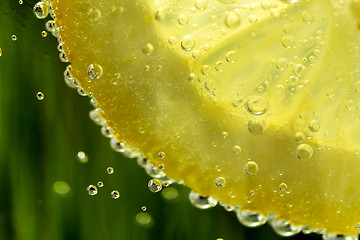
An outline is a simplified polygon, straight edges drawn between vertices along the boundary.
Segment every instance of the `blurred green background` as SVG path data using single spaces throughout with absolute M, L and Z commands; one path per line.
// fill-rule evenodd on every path
M 38 240 L 77 239 L 122 239 L 126 240 L 175 239 L 215 240 L 220 237 L 225 240 L 242 239 L 283 239 L 274 233 L 268 225 L 255 229 L 244 228 L 237 220 L 235 213 L 226 212 L 219 206 L 209 210 L 199 210 L 193 207 L 188 200 L 189 189 L 183 186 L 174 185 L 161 193 L 151 193 L 146 186 L 150 178 L 137 164 L 135 159 L 128 159 L 110 149 L 109 140 L 101 135 L 100 128 L 89 119 L 88 114 L 92 108 L 87 97 L 80 97 L 75 90 L 67 87 L 63 79 L 63 71 L 67 65 L 59 61 L 56 39 L 49 34 L 46 38 L 41 36 L 46 20 L 37 20 L 31 10 L 36 1 L 25 1 L 21 6 L 17 0 L 0 0 L 0 47 L 3 53 L 0 59 L 0 239 L 34 239 Z M 147 225 L 140 225 L 136 220 L 136 215 L 142 212 L 141 206 L 147 206 L 146 213 L 151 216 L 152 222 Z M 96 196 L 89 196 L 85 188 L 90 184 L 96 184 L 100 180 L 105 183 Z M 54 183 L 61 181 L 60 186 L 70 187 L 70 191 L 64 194 L 54 191 Z M 84 151 L 90 160 L 85 165 L 76 158 L 79 151 Z M 322 239 L 315 235 L 305 236 L 301 234 L 289 239 Z M 177 198 L 169 200 L 163 196 L 170 191 L 179 193 Z M 116 200 L 112 199 L 110 193 L 116 188 L 122 196 Z M 41 90 L 46 97 L 40 102 L 35 95 Z M 114 174 L 108 175 L 105 169 L 111 165 L 115 170 Z M 18 36 L 16 42 L 11 39 L 12 35 Z

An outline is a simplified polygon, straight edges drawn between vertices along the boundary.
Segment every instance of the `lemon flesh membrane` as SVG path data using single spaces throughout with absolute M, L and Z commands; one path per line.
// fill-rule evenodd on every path
M 240 205 L 242 209 L 265 214 L 271 213 L 296 225 L 305 225 L 312 229 L 324 229 L 329 233 L 353 235 L 359 231 L 354 227 L 360 220 L 360 160 L 359 156 L 360 130 L 360 104 L 359 3 L 355 1 L 301 1 L 294 3 L 279 1 L 218 1 L 191 0 L 173 1 L 162 0 L 132 1 L 51 0 L 52 6 L 66 56 L 72 67 L 71 73 L 84 91 L 95 98 L 107 125 L 113 129 L 117 139 L 134 148 L 139 149 L 155 167 L 162 163 L 165 173 L 172 179 L 181 180 L 194 191 L 202 195 L 215 197 L 225 204 Z M 89 75 L 90 65 L 100 66 L 101 74 L 96 77 Z M 226 184 L 220 188 L 213 182 L 220 177 L 226 179 Z M 257 169 L 247 169 L 249 161 L 256 162 Z

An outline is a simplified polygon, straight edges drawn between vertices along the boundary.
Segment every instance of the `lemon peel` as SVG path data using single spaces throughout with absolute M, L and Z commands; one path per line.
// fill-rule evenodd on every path
M 289 228 L 291 233 L 300 232 L 302 226 L 336 234 L 355 235 L 359 231 L 355 227 L 360 220 L 360 190 L 357 185 L 360 176 L 359 141 L 359 94 L 355 85 L 360 81 L 359 58 L 358 1 L 300 1 L 293 3 L 286 1 L 236 1 L 161 1 L 111 1 L 105 2 L 52 0 L 51 4 L 56 24 L 55 36 L 60 36 L 61 48 L 71 65 L 66 73 L 77 81 L 72 84 L 95 99 L 97 110 L 118 140 L 119 149 L 126 147 L 135 152 L 140 150 L 154 166 L 162 165 L 167 176 L 182 181 L 198 194 L 220 200 L 223 204 L 241 207 L 240 219 L 246 219 L 253 211 L 269 217 L 275 230 Z M 220 177 L 226 180 L 226 185 L 219 187 L 216 181 Z M 277 232 L 284 236 L 289 233 Z

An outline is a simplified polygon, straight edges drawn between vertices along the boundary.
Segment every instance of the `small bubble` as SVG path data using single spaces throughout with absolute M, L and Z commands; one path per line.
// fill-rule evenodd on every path
M 239 13 L 234 11 L 230 11 L 232 12 L 227 13 L 225 17 L 225 25 L 229 28 L 235 28 L 239 26 L 240 26 L 240 21 L 241 23 Z
M 177 43 L 177 41 L 178 41 L 176 37 L 172 36 L 170 36 L 168 40 L 169 43 L 173 45 Z
M 360 230 L 360 223 L 357 223 L 355 226 L 356 229 Z
M 182 38 L 181 42 L 181 46 L 183 50 L 187 51 L 191 51 L 194 47 L 196 43 L 196 42 L 191 35 L 186 35 Z
M 280 191 L 287 191 L 287 184 L 283 183 L 282 182 L 279 186 Z
M 114 199 L 118 199 L 120 196 L 120 195 L 119 191 L 115 190 L 114 189 L 111 193 L 112 198 Z
M 154 51 L 155 48 L 154 47 L 151 43 L 147 43 L 142 49 L 142 52 L 146 55 L 151 55 Z
M 54 31 L 55 27 L 55 21 L 53 20 L 48 20 L 45 25 L 47 31 L 51 32 Z
M 83 163 L 87 163 L 88 162 L 88 158 L 86 154 L 84 153 L 86 152 L 80 151 L 77 153 L 77 158 L 79 162 Z
M 238 57 L 236 51 L 230 51 L 226 53 L 225 58 L 227 62 L 231 63 L 235 63 L 238 59 Z
M 87 71 L 90 78 L 93 79 L 98 79 L 102 77 L 103 73 L 103 69 L 100 65 L 96 64 L 90 64 L 88 67 Z
M 258 166 L 256 162 L 254 161 L 248 161 L 245 165 L 244 170 L 246 174 L 251 176 L 255 175 L 258 171 Z
M 113 174 L 114 172 L 114 168 L 112 167 L 107 167 L 107 169 L 106 170 L 109 175 Z
M 19 0 L 19 4 L 22 5 L 23 4 L 23 0 Z
M 226 179 L 223 177 L 218 177 L 217 179 L 216 177 L 215 184 L 218 188 L 222 188 L 225 187 L 226 183 Z
M 194 4 L 197 9 L 201 10 L 205 10 L 208 6 L 208 1 L 206 0 L 195 0 Z
M 42 37 L 47 37 L 47 32 L 46 31 L 42 31 L 41 33 Z
M 145 212 L 147 209 L 147 207 L 146 206 L 142 206 L 141 209 L 141 210 Z
M 101 11 L 99 9 L 95 8 L 91 8 L 88 12 L 88 18 L 92 21 L 98 21 L 101 17 Z
M 12 41 L 16 41 L 17 40 L 17 36 L 16 35 L 12 35 L 11 37 Z
M 265 113 L 267 111 L 268 107 L 268 101 L 262 97 L 257 97 L 250 97 L 246 103 L 245 105 L 247 110 L 252 114 L 256 115 L 260 115 Z
M 36 95 L 37 99 L 40 101 L 44 100 L 44 94 L 42 92 L 38 92 Z
M 287 59 L 283 58 L 281 58 L 276 61 L 276 66 L 278 69 L 282 71 L 283 70 L 284 70 L 288 67 L 288 63 Z
M 357 93 L 360 93 L 360 81 L 358 81 L 354 84 L 354 88 Z M 0 55 L 1 57 L 1 53 Z
M 68 183 L 63 181 L 56 181 L 53 186 L 54 191 L 58 194 L 64 196 L 68 194 L 69 194 L 69 193 L 71 189 Z
M 308 11 L 304 11 L 301 15 L 302 20 L 306 23 L 312 23 L 314 20 L 314 16 L 310 13 Z
M 241 148 L 239 145 L 235 145 L 233 148 L 233 153 L 237 155 L 240 154 L 242 149 Z
M 148 183 L 148 187 L 151 192 L 155 193 L 161 191 L 162 187 L 162 184 L 160 180 L 158 179 L 151 179 Z
M 2 48 L 0 48 L 0 56 L 2 56 L 3 50 L 2 52 Z
M 262 1 L 261 2 L 261 7 L 265 10 L 270 9 L 272 5 L 271 2 L 267 1 L 269 0 L 264 0 Z
M 94 185 L 90 185 L 87 187 L 87 191 L 89 195 L 93 196 L 97 194 L 98 192 L 97 187 Z
M 310 121 L 309 126 L 310 131 L 315 132 L 319 131 L 320 127 L 320 123 L 319 121 L 314 119 L 315 120 Z
M 38 19 L 43 19 L 47 17 L 50 11 L 48 3 L 42 2 L 38 2 L 38 4 L 37 2 L 33 8 L 33 11 L 35 15 Z
M 248 123 L 248 128 L 249 132 L 253 134 L 254 135 L 262 134 L 264 131 L 266 126 L 264 121 L 259 119 L 250 119 Z
M 212 197 L 202 196 L 192 191 L 191 191 L 189 195 L 189 199 L 192 205 L 200 209 L 208 209 L 214 207 L 218 204 L 218 201 Z
M 304 73 L 306 69 L 304 65 L 300 64 L 295 64 L 293 69 L 293 73 L 298 76 L 302 76 Z
M 295 141 L 300 143 L 304 141 L 305 141 L 305 134 L 302 132 L 297 132 L 295 135 Z
M 288 35 L 284 36 L 281 40 L 281 44 L 286 48 L 293 48 L 295 45 L 295 38 L 291 35 Z
M 189 23 L 189 16 L 186 14 L 181 14 L 177 17 L 179 18 L 177 19 L 179 24 L 181 25 L 185 25 Z
M 165 152 L 162 152 L 162 151 L 158 153 L 158 157 L 162 159 L 165 158 Z
M 258 18 L 254 15 L 250 15 L 248 19 L 250 23 L 256 23 L 258 20 Z
M 220 72 L 223 71 L 224 67 L 224 65 L 222 61 L 218 61 L 217 63 L 216 61 L 215 68 L 216 70 Z
M 104 185 L 102 181 L 98 181 L 97 186 L 100 188 L 102 188 Z
M 296 152 L 296 154 L 299 159 L 302 159 L 307 160 L 311 158 L 313 154 L 313 150 L 311 146 L 307 144 L 301 144 L 297 147 Z

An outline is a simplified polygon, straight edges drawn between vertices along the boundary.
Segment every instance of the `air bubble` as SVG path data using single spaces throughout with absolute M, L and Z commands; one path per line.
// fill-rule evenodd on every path
M 86 163 L 88 162 L 88 158 L 85 152 L 81 151 L 80 150 L 77 154 L 77 158 L 80 163 Z
M 287 191 L 287 187 L 288 188 L 286 183 L 281 183 L 279 186 L 280 191 Z
M 279 70 L 283 71 L 284 70 L 288 67 L 288 63 L 287 59 L 283 58 L 281 58 L 276 61 L 276 66 Z
M 274 220 L 271 224 L 275 232 L 281 236 L 286 237 L 288 237 L 293 236 L 297 234 L 301 231 L 301 227 L 291 225 L 289 222 L 282 220 Z
M 293 69 L 293 73 L 298 76 L 302 76 L 304 73 L 306 69 L 304 65 L 300 64 L 295 64 Z
M 240 154 L 242 149 L 241 148 L 239 145 L 235 145 L 233 148 L 233 153 L 237 155 Z
M 226 183 L 226 179 L 223 177 L 218 177 L 217 179 L 216 177 L 215 184 L 218 188 L 222 188 L 225 187 Z
M 37 92 L 36 96 L 39 101 L 40 101 L 44 100 L 44 96 L 43 92 Z
M 341 235 L 335 234 L 324 233 L 322 238 L 324 239 L 322 240 L 358 240 L 358 236 L 354 235 L 356 236 Z
M 99 9 L 95 8 L 91 8 L 88 12 L 88 18 L 92 21 L 98 21 L 101 17 L 101 11 Z
M 12 41 L 16 41 L 17 40 L 17 36 L 16 35 L 12 35 L 11 37 Z
M 89 195 L 93 196 L 97 194 L 98 192 L 97 187 L 94 185 L 90 185 L 87 187 L 87 191 Z
M 227 62 L 231 63 L 235 63 L 238 59 L 238 57 L 236 51 L 230 51 L 226 53 L 225 58 Z
M 305 134 L 302 132 L 297 132 L 295 135 L 295 141 L 300 143 L 304 141 L 305 141 Z
M 250 119 L 248 123 L 248 129 L 251 134 L 256 135 L 262 134 L 265 130 L 265 122 L 263 120 L 257 119 Z
M 194 4 L 197 9 L 201 10 L 205 10 L 208 6 L 208 1 L 206 0 L 195 0 L 195 3 Z
M 181 25 L 185 25 L 189 23 L 189 16 L 186 14 L 181 14 L 177 17 L 179 18 L 177 19 L 179 24 Z
M 107 167 L 107 169 L 106 170 L 109 175 L 113 174 L 114 172 L 114 168 L 112 167 Z
M 319 121 L 314 119 L 315 120 L 310 121 L 309 126 L 309 130 L 313 132 L 318 132 L 320 128 L 320 123 Z
M 103 73 L 103 69 L 100 65 L 96 64 L 90 64 L 88 67 L 87 71 L 90 78 L 93 79 L 98 79 L 102 77 Z
M 284 36 L 281 40 L 281 44 L 286 48 L 293 48 L 295 45 L 295 38 L 291 35 L 288 35 Z
M 256 115 L 260 115 L 265 113 L 267 111 L 268 107 L 268 101 L 262 97 L 254 96 L 256 97 L 250 97 L 247 101 L 245 105 L 247 110 L 252 114 Z
M 46 31 L 42 31 L 41 33 L 42 37 L 47 37 L 47 32 Z
M 264 0 L 260 2 L 262 3 L 260 4 L 263 9 L 265 10 L 270 9 L 272 5 L 271 2 L 268 1 L 268 0 Z
M 38 4 L 37 2 L 33 8 L 34 15 L 39 19 L 43 19 L 47 17 L 50 11 L 49 6 L 47 3 L 43 2 L 38 2 Z
M 98 181 L 97 186 L 100 188 L 102 188 L 104 185 L 102 181 Z
M 257 174 L 258 170 L 258 166 L 256 162 L 254 161 L 248 161 L 245 165 L 244 170 L 246 174 L 252 176 Z
M 194 206 L 200 209 L 208 209 L 216 206 L 218 202 L 217 200 L 211 197 L 203 196 L 200 195 L 192 191 L 191 191 L 189 195 L 189 199 L 193 206 Z
M 252 228 L 261 226 L 265 224 L 267 220 L 267 219 L 264 215 L 248 211 L 242 211 L 239 209 L 236 210 L 237 217 L 240 223 L 242 223 L 244 226 Z
M 154 47 L 151 43 L 147 43 L 142 49 L 142 52 L 146 55 L 151 55 L 154 51 L 155 48 Z
M 146 206 L 142 206 L 141 209 L 144 213 L 147 209 L 147 207 Z
M 183 50 L 187 51 L 191 51 L 194 47 L 196 43 L 196 42 L 191 35 L 186 35 L 182 38 L 181 42 L 181 46 Z
M 227 13 L 225 17 L 225 25 L 229 28 L 235 28 L 239 26 L 240 26 L 240 21 L 241 23 L 239 13 L 234 11 L 230 11 L 232 12 Z
M 118 199 L 120 196 L 120 195 L 119 191 L 115 190 L 114 189 L 111 193 L 111 197 L 114 199 Z
M 151 179 L 148 183 L 148 187 L 151 192 L 155 193 L 161 191 L 162 187 L 162 184 L 160 180 L 158 179 Z
M 259 20 L 258 19 L 255 15 L 250 15 L 248 19 L 249 22 L 251 23 L 255 23 Z
M 296 154 L 299 159 L 302 159 L 307 160 L 311 158 L 313 154 L 313 150 L 311 146 L 307 144 L 301 144 L 297 147 L 296 152 Z
M 310 13 L 308 11 L 304 11 L 301 15 L 302 20 L 306 23 L 312 23 L 314 20 L 314 16 Z

